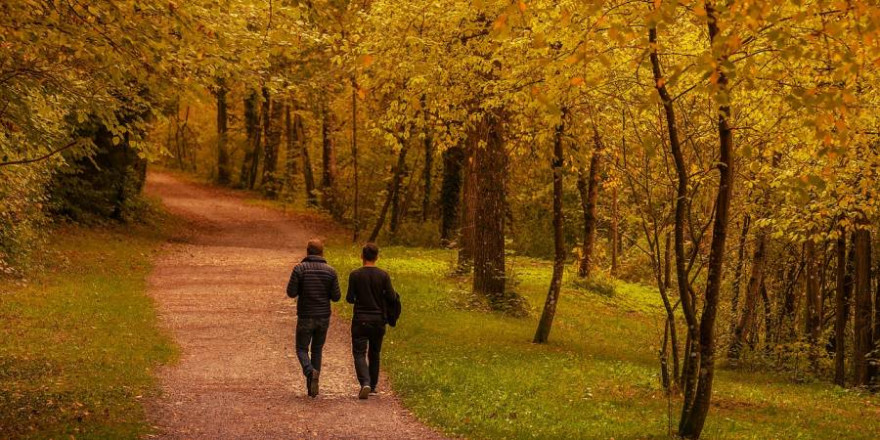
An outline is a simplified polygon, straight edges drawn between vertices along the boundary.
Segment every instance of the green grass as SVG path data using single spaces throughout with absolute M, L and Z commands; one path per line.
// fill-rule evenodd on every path
M 666 438 L 668 425 L 675 426 L 679 404 L 676 398 L 669 402 L 659 386 L 657 353 L 663 324 L 658 294 L 650 288 L 618 282 L 614 296 L 601 296 L 568 284 L 563 292 L 549 345 L 534 345 L 531 341 L 549 281 L 550 267 L 545 261 L 517 258 L 511 262 L 517 291 L 526 297 L 534 310 L 530 318 L 519 319 L 460 308 L 467 290 L 466 280 L 448 277 L 455 254 L 449 251 L 399 247 L 383 247 L 379 266 L 389 270 L 403 299 L 404 310 L 398 328 L 391 330 L 384 350 L 387 368 L 395 390 L 418 418 L 450 434 L 475 438 L 600 438 L 633 439 Z M 723 370 L 716 377 L 714 401 L 703 437 L 711 439 L 872 439 L 880 437 L 880 399 L 851 393 L 824 383 L 795 384 L 781 375 Z M 343 275 L 358 265 L 356 248 L 336 245 L 328 248 L 327 256 Z
M 0 438 L 93 438 L 108 439 L 137 438 L 148 431 L 140 401 L 156 391 L 152 371 L 157 365 L 173 360 L 176 351 L 169 337 L 158 330 L 153 301 L 146 296 L 146 282 L 152 255 L 165 237 L 162 232 L 143 226 L 94 229 L 65 227 L 53 232 L 48 247 L 40 252 L 27 284 L 16 280 L 0 280 L 0 402 Z

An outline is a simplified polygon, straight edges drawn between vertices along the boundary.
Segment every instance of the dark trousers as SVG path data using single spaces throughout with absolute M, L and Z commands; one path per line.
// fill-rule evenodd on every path
M 385 323 L 382 321 L 361 321 L 352 321 L 352 349 L 356 374 L 359 382 L 361 386 L 369 386 L 374 389 L 376 388 L 379 376 L 380 356 L 382 342 L 385 332 Z
M 308 376 L 312 371 L 321 369 L 322 352 L 330 322 L 330 317 L 322 318 L 300 317 L 297 320 L 295 340 L 296 340 L 296 353 L 305 375 Z

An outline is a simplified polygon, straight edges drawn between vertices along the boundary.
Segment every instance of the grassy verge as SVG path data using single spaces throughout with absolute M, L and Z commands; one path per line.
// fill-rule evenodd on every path
M 448 251 L 386 246 L 379 265 L 390 271 L 405 304 L 400 326 L 390 332 L 385 351 L 387 369 L 403 402 L 420 418 L 450 434 L 476 438 L 603 438 L 630 439 L 667 438 L 669 426 L 675 427 L 679 402 L 669 401 L 659 388 L 657 356 L 662 322 L 659 299 L 651 289 L 631 284 L 617 284 L 617 293 L 610 297 L 568 287 L 563 293 L 550 343 L 542 346 L 531 344 L 539 310 L 530 318 L 518 319 L 461 308 L 467 285 L 464 280 L 447 277 L 455 254 Z M 714 403 L 705 432 L 705 439 L 874 439 L 880 437 L 880 399 L 850 393 L 825 384 L 795 384 L 782 377 L 769 374 L 723 371 L 718 375 Z M 516 258 L 511 261 L 518 289 L 535 308 L 542 306 L 551 268 L 547 262 Z M 356 247 L 338 246 L 328 249 L 328 256 L 343 274 L 358 265 Z
M 159 364 L 171 361 L 175 355 L 172 340 L 158 330 L 153 303 L 146 295 L 146 278 L 150 270 L 151 256 L 166 236 L 161 228 L 141 226 L 93 229 L 68 226 L 53 232 L 48 247 L 37 255 L 36 267 L 26 283 L 16 280 L 0 280 L 0 394 L 0 438 L 136 438 L 147 431 L 140 400 L 155 391 L 151 371 Z

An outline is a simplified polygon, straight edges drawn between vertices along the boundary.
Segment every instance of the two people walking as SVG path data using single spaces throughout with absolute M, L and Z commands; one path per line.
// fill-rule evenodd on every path
M 352 351 L 357 379 L 360 385 L 359 398 L 364 399 L 377 392 L 381 349 L 387 325 L 394 326 L 400 313 L 399 295 L 394 291 L 389 274 L 376 266 L 379 250 L 375 244 L 367 243 L 362 250 L 362 266 L 350 273 L 346 301 L 355 307 L 351 325 Z M 314 397 L 318 396 L 321 371 L 322 351 L 330 324 L 331 309 L 330 303 L 342 299 L 336 270 L 325 260 L 323 243 L 316 238 L 307 243 L 307 256 L 293 268 L 287 288 L 287 296 L 297 299 L 297 321 L 295 337 L 296 352 L 305 377 L 308 396 Z

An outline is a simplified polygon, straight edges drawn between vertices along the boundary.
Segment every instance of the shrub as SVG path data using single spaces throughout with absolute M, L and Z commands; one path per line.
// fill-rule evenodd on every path
M 41 231 L 47 221 L 44 211 L 44 205 L 46 201 L 45 189 L 50 177 L 49 167 L 39 163 L 26 166 L 16 166 L 0 167 L 0 274 L 12 274 L 16 272 L 15 268 L 21 266 L 33 250 L 39 247 L 43 243 Z

